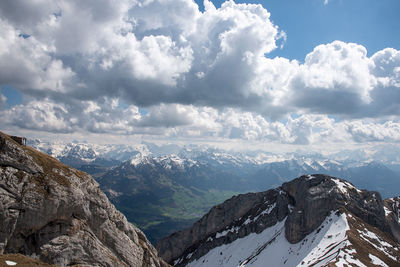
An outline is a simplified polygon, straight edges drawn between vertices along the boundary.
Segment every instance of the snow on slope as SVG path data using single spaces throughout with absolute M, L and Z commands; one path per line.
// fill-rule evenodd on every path
M 138 153 L 130 159 L 130 164 L 136 167 L 142 164 L 151 164 L 152 162 L 150 158 L 150 157 L 147 156 L 140 153 Z
M 372 263 L 376 265 L 384 267 L 388 267 L 388 265 L 386 264 L 381 260 L 377 257 L 371 254 L 369 254 L 369 258 L 370 258 Z
M 185 169 L 185 167 L 191 167 L 197 164 L 197 162 L 191 159 L 182 158 L 174 154 L 167 155 L 155 157 L 153 157 L 139 153 L 138 153 L 130 159 L 130 164 L 134 166 L 134 167 L 138 167 L 140 165 L 153 165 L 156 163 L 160 164 L 163 168 L 171 170 L 173 167 L 177 168 L 181 170 Z
M 300 242 L 296 244 L 291 244 L 285 239 L 284 220 L 258 234 L 253 233 L 243 238 L 238 239 L 231 243 L 217 247 L 211 250 L 205 255 L 197 260 L 191 262 L 186 266 L 190 267 L 211 266 L 218 266 L 225 267 L 238 266 L 242 267 L 247 266 L 251 267 L 277 266 L 324 266 L 335 258 L 340 260 L 336 266 L 341 266 L 346 263 L 352 266 L 365 266 L 351 255 L 356 252 L 345 248 L 349 243 L 346 233 L 349 229 L 346 214 L 337 215 L 337 213 L 332 212 L 325 220 L 318 229 L 313 232 Z

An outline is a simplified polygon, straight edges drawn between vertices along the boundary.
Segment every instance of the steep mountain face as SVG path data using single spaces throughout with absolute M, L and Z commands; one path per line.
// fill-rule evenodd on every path
M 109 202 L 105 194 L 101 192 L 97 183 L 87 174 L 62 164 L 59 161 L 29 147 L 21 146 L 0 132 L 0 254 L 18 253 L 38 258 L 42 261 L 60 266 L 82 265 L 87 266 L 168 266 L 165 262 L 157 256 L 157 252 L 139 229 L 127 222 L 126 218 Z
M 262 192 L 236 196 L 213 208 L 190 228 L 173 234 L 161 240 L 157 245 L 160 255 L 167 261 L 176 266 L 265 266 L 267 262 L 269 266 L 342 266 L 346 264 L 350 266 L 399 266 L 400 257 L 399 220 L 399 197 L 382 201 L 379 193 L 358 189 L 350 183 L 343 180 L 325 175 L 306 175 L 285 183 L 277 188 Z

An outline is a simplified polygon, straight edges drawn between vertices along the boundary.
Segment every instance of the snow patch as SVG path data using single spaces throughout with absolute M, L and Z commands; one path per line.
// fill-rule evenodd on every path
M 384 205 L 385 216 L 387 216 L 393 211 L 390 210 L 385 206 Z
M 224 267 L 233 266 L 252 267 L 259 266 L 265 267 L 267 262 L 269 266 L 324 266 L 330 262 L 337 259 L 341 262 L 353 263 L 358 262 L 350 256 L 354 251 L 342 249 L 349 244 L 346 233 L 349 228 L 345 214 L 337 215 L 333 212 L 324 221 L 321 226 L 297 244 L 290 244 L 285 237 L 284 230 L 285 220 L 280 222 L 258 234 L 254 233 L 242 238 L 238 239 L 231 243 L 222 245 L 211 250 L 205 255 L 200 258 L 189 263 L 187 267 L 214 266 L 219 266 Z M 358 266 L 363 266 L 360 261 Z
M 131 158 L 130 163 L 132 165 L 135 167 L 136 167 L 141 164 L 145 161 L 146 161 L 147 157 L 143 155 L 140 153 L 136 154 L 135 156 Z
M 175 260 L 173 264 L 174 266 L 181 263 L 183 260 L 183 258 L 178 258 L 180 259 Z
M 361 193 L 361 190 L 358 189 L 348 182 L 339 180 L 340 179 L 333 178 L 332 181 L 333 181 L 337 184 L 336 185 L 340 192 L 342 192 L 344 194 L 348 195 L 348 191 L 349 189 L 353 189 L 357 191 L 359 193 Z
M 372 232 L 367 230 L 363 231 L 358 230 L 360 234 L 361 234 L 365 237 L 369 237 L 367 238 L 372 239 L 379 241 L 380 244 L 386 247 L 393 247 L 390 244 L 379 238 L 376 234 Z
M 380 238 L 376 234 L 365 229 L 364 231 L 358 230 L 357 230 L 362 238 L 377 249 L 384 253 L 387 256 L 395 261 L 397 261 L 396 257 L 392 256 L 388 250 L 392 248 L 392 245 L 386 242 Z M 377 242 L 372 242 L 371 240 L 375 240 Z M 380 246 L 376 245 L 376 243 L 380 244 Z
M 261 216 L 268 214 L 270 214 L 272 210 L 276 207 L 276 203 L 274 203 L 270 205 L 269 204 L 268 208 L 263 211 L 262 212 L 252 219 L 249 216 L 243 224 L 246 225 L 252 222 L 257 221 L 257 219 Z
M 189 253 L 186 257 L 186 259 L 190 259 L 192 257 L 193 253 Z
M 338 255 L 338 260 L 335 264 L 335 266 L 342 267 L 352 266 L 363 267 L 368 267 L 365 265 L 360 261 L 356 258 L 355 259 L 352 255 L 346 254 L 345 255 L 344 251 L 340 251 Z
M 369 258 L 371 259 L 372 264 L 384 267 L 388 267 L 388 265 L 386 264 L 381 260 L 377 257 L 371 254 L 369 254 Z
M 231 232 L 234 233 L 234 232 L 237 233 L 240 228 L 239 226 L 235 226 L 237 227 L 233 227 L 227 230 L 222 231 L 224 232 L 219 232 L 216 234 L 216 238 L 219 238 L 225 236 L 229 233 Z
M 254 218 L 254 220 L 255 220 L 259 219 L 257 218 L 263 215 L 270 214 L 272 210 L 276 207 L 276 203 L 274 203 L 271 205 L 265 210 L 259 214 L 259 215 Z
M 17 265 L 17 263 L 13 261 L 6 260 L 5 263 L 10 266 L 12 266 Z
M 294 206 L 290 204 L 289 203 L 288 208 L 290 213 L 294 210 Z

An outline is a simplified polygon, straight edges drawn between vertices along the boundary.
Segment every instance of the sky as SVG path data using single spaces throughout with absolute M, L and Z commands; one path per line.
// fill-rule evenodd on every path
M 249 0 L 225 1 L 161 0 L 96 0 L 91 1 L 55 0 L 6 0 L 0 3 L 0 131 L 34 138 L 87 140 L 104 143 L 133 143 L 145 140 L 175 143 L 198 143 L 229 147 L 273 149 L 337 150 L 381 145 L 400 146 L 400 37 L 398 27 L 400 23 L 400 0 Z

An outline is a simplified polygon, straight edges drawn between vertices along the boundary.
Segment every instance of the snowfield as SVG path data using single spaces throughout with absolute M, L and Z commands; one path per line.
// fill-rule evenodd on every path
M 187 266 L 191 267 L 210 266 L 216 266 L 227 267 L 238 266 L 242 267 L 247 266 L 258 267 L 273 266 L 323 266 L 335 259 L 339 259 L 338 266 L 345 264 L 349 264 L 359 266 L 364 266 L 361 262 L 352 257 L 354 250 L 346 250 L 345 246 L 349 244 L 346 233 L 349 229 L 346 214 L 337 215 L 333 211 L 325 220 L 318 229 L 313 232 L 300 242 L 296 244 L 290 244 L 286 239 L 284 233 L 284 220 L 258 234 L 254 233 L 228 244 L 212 249 L 205 255 L 199 259 L 189 263 Z

